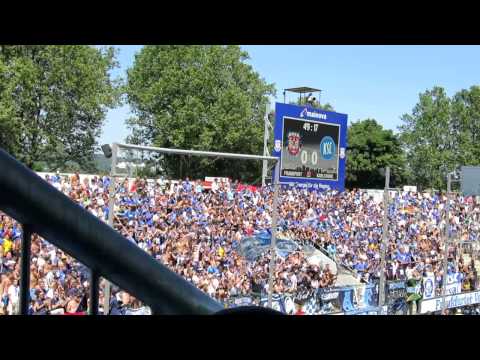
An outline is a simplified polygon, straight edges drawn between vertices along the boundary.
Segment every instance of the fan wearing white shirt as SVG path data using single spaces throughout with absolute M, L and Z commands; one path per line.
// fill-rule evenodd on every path
M 18 313 L 19 299 L 19 291 L 18 280 L 13 278 L 12 283 L 9 287 L 7 291 L 9 302 L 7 308 L 7 312 L 11 315 L 16 314 Z

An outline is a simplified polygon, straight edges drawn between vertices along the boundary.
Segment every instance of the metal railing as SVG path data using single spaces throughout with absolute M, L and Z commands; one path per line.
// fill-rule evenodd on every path
M 20 300 L 19 313 L 26 315 L 29 307 L 30 259 L 31 235 L 36 233 L 85 265 L 91 270 L 89 314 L 98 313 L 99 281 L 101 276 L 117 285 L 148 305 L 154 314 L 212 314 L 223 310 L 222 305 L 205 294 L 181 277 L 162 265 L 141 249 L 126 239 L 117 232 L 42 179 L 32 171 L 9 155 L 0 148 L 0 210 L 21 223 L 23 228 L 21 246 Z

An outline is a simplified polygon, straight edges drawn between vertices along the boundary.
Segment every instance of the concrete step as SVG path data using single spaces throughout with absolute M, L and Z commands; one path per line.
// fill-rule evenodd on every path
M 351 286 L 360 285 L 361 281 L 357 278 L 351 274 L 342 271 L 337 274 L 337 279 L 335 285 L 340 287 L 347 286 Z
M 328 264 L 330 269 L 334 274 L 338 273 L 337 265 L 334 260 L 333 260 L 319 250 L 309 245 L 304 245 L 302 249 L 309 263 L 322 267 Z

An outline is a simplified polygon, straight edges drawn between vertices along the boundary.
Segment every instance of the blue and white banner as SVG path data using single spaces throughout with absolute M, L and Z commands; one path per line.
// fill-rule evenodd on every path
M 361 312 L 371 313 L 378 306 L 378 286 L 375 284 L 364 284 L 357 286 L 339 288 L 319 289 L 314 292 L 307 292 L 294 295 L 285 294 L 285 295 L 274 294 L 272 297 L 272 305 L 274 309 L 287 314 L 295 314 L 295 303 L 302 304 L 303 311 L 308 315 L 314 315 L 343 312 L 346 313 L 363 313 Z M 260 301 L 260 306 L 268 307 L 268 296 L 263 296 Z
M 303 306 L 302 308 L 306 315 L 315 315 L 319 314 L 320 310 L 320 305 L 317 299 L 319 299 L 315 296 L 312 296 Z
M 285 313 L 285 309 L 282 295 L 274 294 L 272 296 L 272 308 L 277 311 L 279 311 Z M 260 301 L 260 306 L 267 307 L 268 307 L 268 297 L 262 297 Z
M 366 308 L 361 309 L 350 311 L 351 312 L 346 312 L 345 315 L 379 315 L 379 308 L 377 307 L 368 307 Z
M 447 308 L 449 309 L 459 307 L 467 306 L 476 304 L 480 304 L 480 291 L 473 291 L 475 292 L 463 293 L 454 295 L 446 296 Z M 440 297 L 421 301 L 420 313 L 435 312 L 441 311 L 443 307 L 443 297 Z
M 233 303 L 236 307 L 244 306 L 248 306 L 252 305 L 253 301 L 254 300 L 250 297 L 243 297 L 239 298 L 236 298 Z
M 340 301 L 342 308 L 343 312 L 347 312 L 355 310 L 353 295 L 354 291 L 353 292 L 353 288 L 345 288 L 339 290 L 340 297 Z
M 126 309 L 125 313 L 123 314 L 128 315 L 151 315 L 151 309 L 148 307 L 145 306 L 137 309 Z
M 378 287 L 374 284 L 362 284 L 352 288 L 354 291 L 353 295 L 354 305 L 355 309 L 361 309 L 378 305 Z
M 292 315 L 294 314 L 296 309 L 295 304 L 293 299 L 294 298 L 289 295 L 286 295 L 283 300 L 284 309 L 286 314 L 288 315 Z
M 397 280 L 399 281 L 391 281 L 387 282 L 386 287 L 386 302 L 390 305 L 394 303 L 399 299 L 404 298 L 405 300 L 407 296 L 406 285 L 405 281 L 401 280 Z
M 362 285 L 355 287 L 354 296 L 355 307 L 357 308 L 361 308 L 365 307 L 365 285 Z
M 447 277 L 447 284 L 446 289 L 447 295 L 452 295 L 461 293 L 462 285 L 462 277 L 461 273 L 455 273 L 453 274 L 448 274 Z
M 423 299 L 430 299 L 434 297 L 435 297 L 435 278 L 434 274 L 429 276 L 423 278 Z
M 377 286 L 374 284 L 369 284 L 367 285 L 362 285 L 354 287 L 347 287 L 337 290 L 340 295 L 340 299 L 342 306 L 342 311 L 347 312 L 378 305 L 378 295 Z

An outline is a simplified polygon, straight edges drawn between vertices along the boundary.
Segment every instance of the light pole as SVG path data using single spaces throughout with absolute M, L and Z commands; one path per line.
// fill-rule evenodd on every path
M 108 223 L 113 229 L 114 227 L 113 223 L 114 219 L 114 206 L 115 198 L 116 170 L 117 162 L 118 144 L 113 142 L 112 147 L 112 160 L 110 176 L 109 193 L 109 203 Z M 104 299 L 103 312 L 105 316 L 109 314 L 111 287 L 110 282 L 106 279 L 104 279 Z
M 274 188 L 274 192 L 272 204 L 272 217 L 271 240 L 270 253 L 271 255 L 269 273 L 269 279 L 268 302 L 268 307 L 272 309 L 273 285 L 274 277 L 276 261 L 276 242 L 277 220 L 278 204 L 279 182 L 279 163 L 277 160 L 274 170 L 274 179 L 273 184 Z
M 384 208 L 383 225 L 382 235 L 381 250 L 380 272 L 379 291 L 379 305 L 380 311 L 383 315 L 383 308 L 385 301 L 385 286 L 386 278 L 385 280 L 386 262 L 386 253 L 388 245 L 388 216 L 389 194 L 390 171 L 390 167 L 386 167 L 385 172 L 385 180 L 384 199 L 383 204 Z
M 266 107 L 266 111 L 264 119 L 264 149 L 263 154 L 264 156 L 268 156 L 268 148 L 269 132 L 269 128 L 271 125 L 269 121 L 269 106 L 267 102 Z M 263 161 L 262 174 L 262 184 L 263 188 L 266 185 L 265 180 L 267 176 L 268 168 L 268 160 L 264 159 Z
M 446 292 L 447 283 L 448 261 L 448 249 L 450 241 L 450 230 L 449 232 L 450 224 L 449 218 L 450 216 L 450 200 L 452 177 L 453 172 L 447 173 L 447 199 L 445 211 L 446 216 L 445 235 L 444 253 L 443 266 L 443 275 L 442 294 L 443 298 L 442 305 L 442 309 L 444 313 L 447 309 Z

